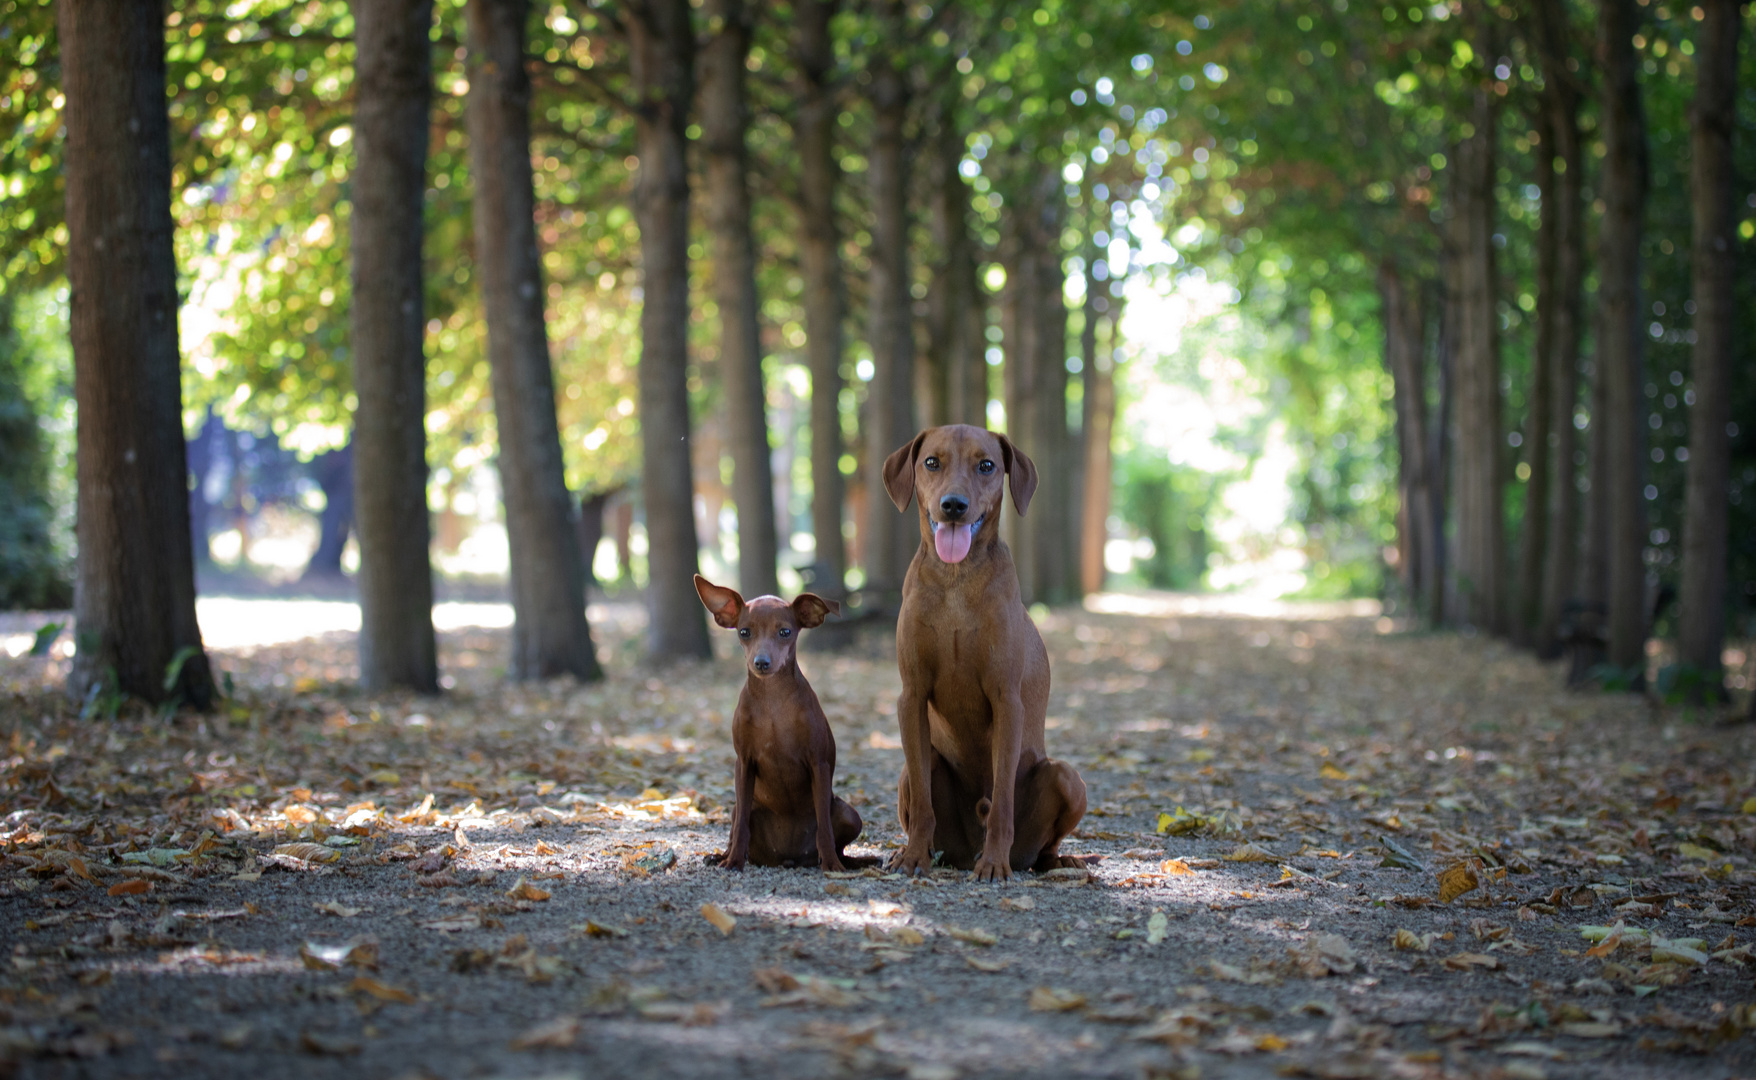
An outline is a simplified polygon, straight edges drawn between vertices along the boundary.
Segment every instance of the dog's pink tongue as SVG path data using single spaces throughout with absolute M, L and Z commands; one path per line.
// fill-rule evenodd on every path
M 942 562 L 957 564 L 967 557 L 972 543 L 973 525 L 945 523 L 937 526 L 934 533 L 935 549 Z

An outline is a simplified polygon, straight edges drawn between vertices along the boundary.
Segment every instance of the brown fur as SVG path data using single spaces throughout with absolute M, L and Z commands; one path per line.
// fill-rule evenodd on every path
M 796 647 L 800 631 L 821 625 L 827 616 L 839 612 L 840 604 L 806 592 L 789 604 L 773 596 L 757 597 L 747 604 L 736 590 L 717 586 L 696 574 L 696 592 L 719 626 L 738 631 L 746 653 L 748 675 L 733 718 L 733 743 L 736 756 L 735 803 L 727 850 L 715 858 L 724 869 L 741 869 L 747 861 L 759 866 L 820 866 L 829 872 L 877 861 L 844 856 L 843 849 L 861 834 L 862 822 L 856 810 L 832 793 L 835 753 L 834 738 L 818 699 L 798 666 Z
M 1087 808 L 1085 787 L 1075 768 L 1046 756 L 1044 732 L 1051 677 L 1046 648 L 1022 602 L 1011 552 L 998 538 L 1003 482 L 1008 483 L 1018 514 L 1024 514 L 1037 483 L 1036 468 L 1007 438 L 969 425 L 929 428 L 885 460 L 885 488 L 900 510 L 913 498 L 918 502 L 922 541 L 905 578 L 896 649 L 903 683 L 897 711 L 905 759 L 897 807 L 908 841 L 891 865 L 906 872 L 925 872 L 937 851 L 948 865 L 974 870 L 978 880 L 1007 880 L 1015 870 L 1046 870 L 1081 862 L 1059 854 L 1059 844 L 1077 825 Z M 941 560 L 933 544 L 933 522 L 952 520 L 957 507 L 946 498 L 966 500 L 961 521 L 982 520 L 965 559 L 952 565 Z

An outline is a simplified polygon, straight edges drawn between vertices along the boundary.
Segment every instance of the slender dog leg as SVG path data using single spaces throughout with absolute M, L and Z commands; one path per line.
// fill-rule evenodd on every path
M 839 872 L 844 869 L 838 851 L 832 817 L 832 767 L 820 760 L 812 765 L 812 783 L 816 825 L 816 845 L 821 868 L 825 871 Z
M 936 822 L 932 796 L 931 760 L 935 753 L 930 741 L 930 731 L 925 694 L 906 684 L 898 700 L 897 714 L 905 759 L 905 775 L 900 786 L 901 804 L 898 811 L 907 832 L 907 844 L 891 861 L 891 869 L 912 874 L 924 874 L 930 869 L 932 861 L 931 849 Z
M 1023 703 L 1016 688 L 1007 688 L 995 704 L 992 732 L 992 767 L 993 787 L 983 850 L 973 866 L 977 881 L 1009 880 L 1012 874 L 1011 855 L 1015 830 L 1015 814 L 1018 775 L 1024 723 Z
M 722 868 L 738 870 L 743 868 L 748 858 L 751 838 L 751 821 L 754 799 L 754 762 L 744 760 L 740 754 L 735 775 L 735 797 L 731 831 L 725 856 L 720 864 Z

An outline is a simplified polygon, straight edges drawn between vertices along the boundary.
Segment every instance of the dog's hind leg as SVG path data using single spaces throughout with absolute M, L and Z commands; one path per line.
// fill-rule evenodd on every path
M 1040 760 L 1021 780 L 1017 789 L 1014 843 L 1008 856 L 1013 869 L 1043 871 L 1062 867 L 1086 865 L 1081 858 L 1059 855 L 1059 844 L 1077 827 L 1087 807 L 1086 789 L 1082 779 L 1072 765 L 1053 759 Z
M 863 828 L 863 822 L 860 815 L 854 808 L 839 797 L 834 797 L 831 812 L 836 850 L 845 868 L 858 869 L 880 864 L 884 860 L 875 856 L 853 856 L 845 853 L 845 847 L 859 837 Z

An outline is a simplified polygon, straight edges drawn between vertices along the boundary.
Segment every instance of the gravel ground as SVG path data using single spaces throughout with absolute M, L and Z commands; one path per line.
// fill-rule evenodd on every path
M 215 654 L 237 689 L 219 715 L 80 721 L 49 685 L 60 660 L 0 659 L 0 925 L 10 964 L 0 975 L 0 1072 L 26 1077 L 868 1077 L 1717 1077 L 1756 1073 L 1751 967 L 1756 789 L 1749 730 L 1628 697 L 1560 693 L 1557 672 L 1487 639 L 1388 632 L 1389 622 L 1311 606 L 1246 617 L 1167 597 L 1112 596 L 1040 617 L 1055 671 L 1048 746 L 1085 775 L 1092 809 L 1066 851 L 1103 856 L 1091 874 L 1065 871 L 984 887 L 949 869 L 915 881 L 877 871 L 831 877 L 812 870 L 718 871 L 703 859 L 723 846 L 731 793 L 729 720 L 742 675 L 728 634 L 716 662 L 655 671 L 632 667 L 639 615 L 612 605 L 596 626 L 612 676 L 603 684 L 504 685 L 505 631 L 465 629 L 443 634 L 441 660 L 457 686 L 439 699 L 363 696 L 351 687 L 351 635 Z M 839 739 L 837 789 L 867 820 L 856 854 L 898 849 L 894 657 L 880 634 L 804 661 Z M 1579 927 L 1623 925 L 1596 948 Z

